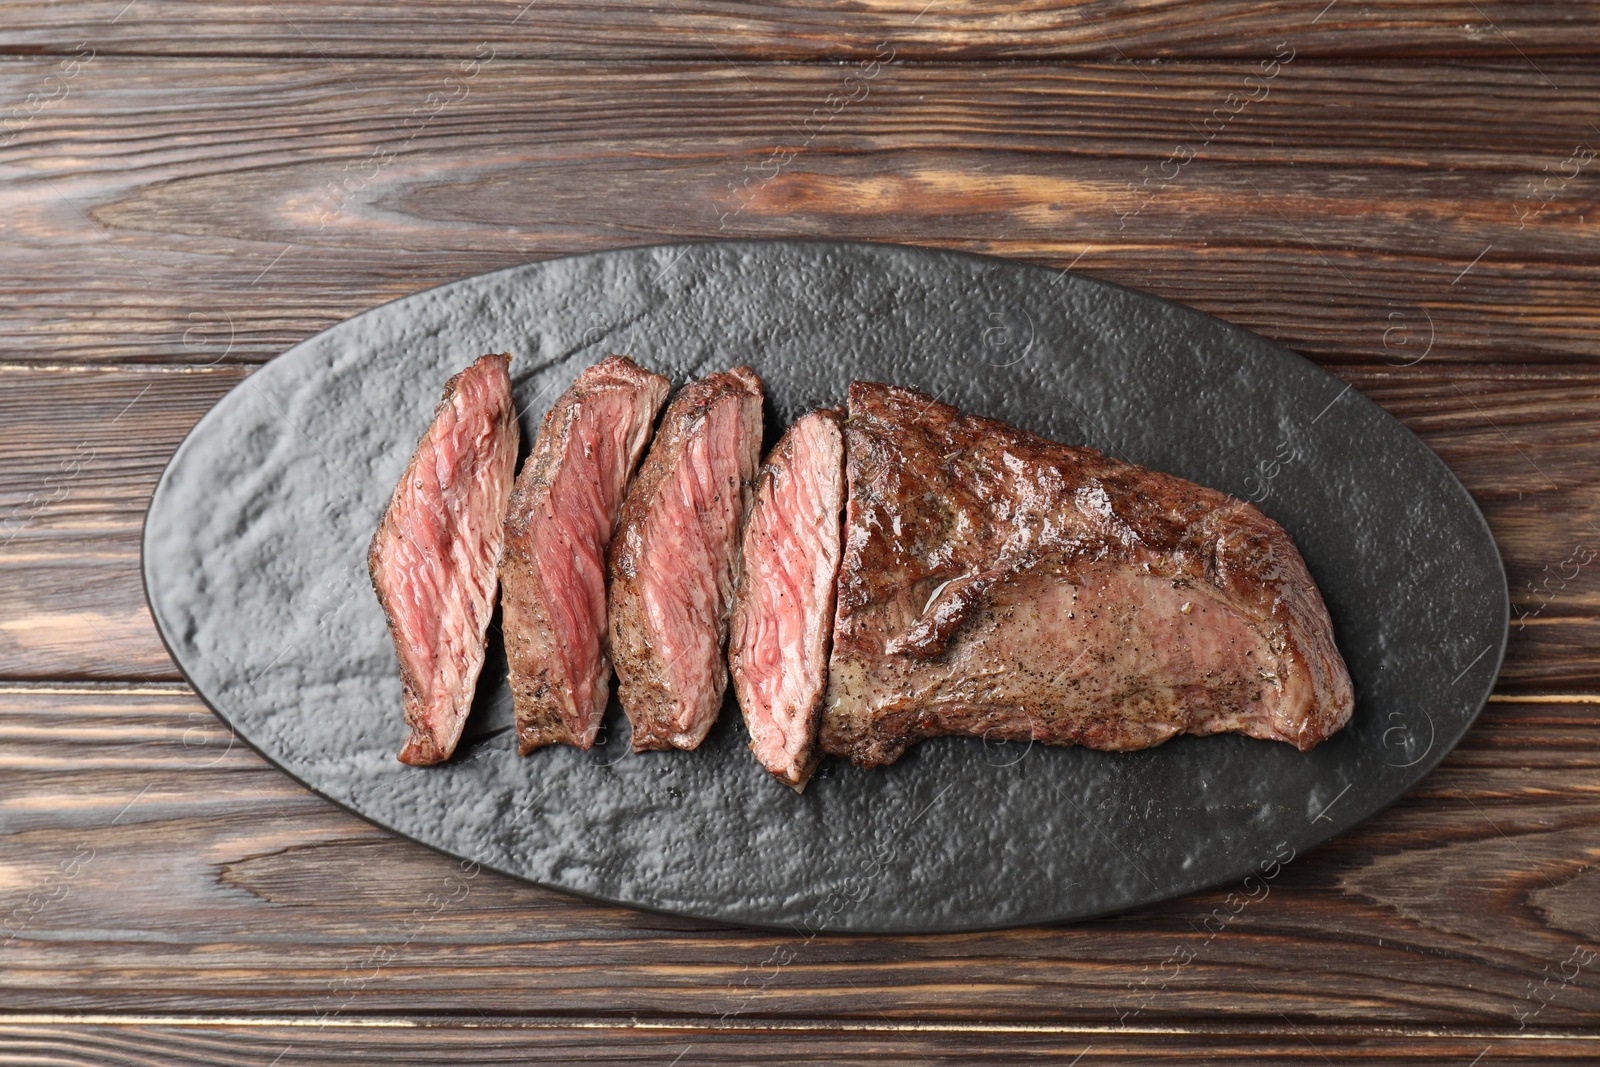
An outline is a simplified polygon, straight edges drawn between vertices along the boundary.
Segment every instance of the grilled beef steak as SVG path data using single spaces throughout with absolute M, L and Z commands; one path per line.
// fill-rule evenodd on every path
M 868 767 L 892 762 L 915 740 L 951 733 L 1128 751 L 1156 745 L 1179 733 L 1238 732 L 1310 748 L 1345 725 L 1354 706 L 1351 685 L 1318 590 L 1286 531 L 1248 504 L 1217 491 L 959 411 L 911 390 L 860 381 L 851 385 L 846 445 L 849 498 L 820 747 Z
M 612 356 L 583 372 L 546 414 L 532 452 L 518 477 L 507 518 L 502 575 L 502 624 L 506 642 L 520 751 L 525 755 L 544 744 L 563 743 L 589 748 L 593 743 L 608 701 L 611 666 L 606 647 L 607 606 L 605 561 L 626 487 L 651 436 L 653 422 L 670 389 L 666 377 L 644 371 L 624 356 Z
M 626 498 L 610 556 L 610 629 L 621 702 L 632 725 L 634 750 L 698 747 L 721 708 L 728 677 L 724 656 L 729 607 L 735 583 L 740 530 L 758 466 L 762 434 L 761 381 L 748 367 L 742 367 L 690 383 L 670 403 L 656 439 Z
M 397 758 L 410 765 L 430 765 L 449 759 L 460 737 L 484 660 L 487 629 L 492 613 L 504 522 L 520 438 L 508 371 L 510 355 L 486 355 L 450 380 L 432 421 L 394 492 L 369 548 L 368 570 L 388 622 L 401 669 L 405 718 L 412 732 Z
M 827 684 L 827 662 L 840 553 L 840 515 L 844 500 L 843 438 L 834 412 L 815 411 L 796 421 L 771 453 L 760 474 L 742 540 L 742 567 L 730 623 L 729 666 L 754 753 L 765 769 L 799 792 L 813 771 L 817 713 Z

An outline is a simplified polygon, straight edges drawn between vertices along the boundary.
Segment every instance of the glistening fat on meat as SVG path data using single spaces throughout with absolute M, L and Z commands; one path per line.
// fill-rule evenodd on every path
M 846 441 L 848 504 L 820 748 L 868 767 L 888 763 L 921 738 L 959 733 L 1124 751 L 1154 746 L 1180 733 L 1238 732 L 1309 749 L 1346 725 L 1353 708 L 1352 686 L 1320 594 L 1288 533 L 1251 505 L 1186 480 L 1051 441 L 996 421 L 970 416 L 915 391 L 857 381 L 851 385 Z
M 634 750 L 698 747 L 717 717 L 727 686 L 725 655 L 729 609 L 737 573 L 738 539 L 759 462 L 762 433 L 762 382 L 747 366 L 703 378 L 683 388 L 668 407 L 654 443 L 626 497 L 610 555 L 610 629 L 621 703 L 630 720 Z
M 525 755 L 544 744 L 563 743 L 588 748 L 593 744 L 609 699 L 611 664 L 606 643 L 607 623 L 606 556 L 629 481 L 648 442 L 656 415 L 670 390 L 666 377 L 644 371 L 626 357 L 615 355 L 584 371 L 547 412 L 533 449 L 518 478 L 505 524 L 505 547 L 502 565 L 502 612 L 520 752 Z
M 459 741 L 485 657 L 486 632 L 492 613 L 505 518 L 520 436 L 509 376 L 510 355 L 486 355 L 449 381 L 435 414 L 393 494 L 369 548 L 368 564 L 372 582 L 385 612 L 401 669 L 404 713 L 411 732 L 398 757 L 404 763 L 427 766 L 448 759 Z
M 840 559 L 840 520 L 844 497 L 843 441 L 836 413 L 816 410 L 796 421 L 775 447 L 762 468 L 742 539 L 742 566 L 729 628 L 729 667 L 756 760 L 779 780 L 800 792 L 814 769 L 817 716 L 826 686 L 829 639 L 833 623 L 835 585 Z

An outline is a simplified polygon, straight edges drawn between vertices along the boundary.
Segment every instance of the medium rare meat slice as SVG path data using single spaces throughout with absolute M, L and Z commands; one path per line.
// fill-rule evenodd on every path
M 815 411 L 794 422 L 762 467 L 742 541 L 742 566 L 730 623 L 729 666 L 755 757 L 770 773 L 799 792 L 814 769 L 817 716 L 827 683 L 827 662 L 840 554 L 840 521 L 844 498 L 843 438 L 834 412 Z
M 729 608 L 735 584 L 740 531 L 759 463 L 762 428 L 762 382 L 747 366 L 690 383 L 670 403 L 655 442 L 626 498 L 610 556 L 610 628 L 621 702 L 632 724 L 634 751 L 698 747 L 716 718 L 726 689 L 727 669 L 724 658 Z
M 858 381 L 851 386 L 846 442 L 849 501 L 820 747 L 869 767 L 892 762 L 915 740 L 949 733 L 1126 751 L 1156 745 L 1179 733 L 1239 732 L 1308 749 L 1343 727 L 1353 710 L 1352 688 L 1319 593 L 1288 534 L 1252 506 L 1214 490 L 955 410 L 914 391 Z
M 449 759 L 460 737 L 485 657 L 486 632 L 492 613 L 504 519 L 512 485 L 520 435 L 508 371 L 510 355 L 485 355 L 448 382 L 433 419 L 394 492 L 368 550 L 369 573 L 388 622 L 401 670 L 405 719 L 412 732 L 397 758 L 410 765 L 430 765 Z
M 524 754 L 556 742 L 591 748 L 608 702 L 611 665 L 606 646 L 607 606 L 605 561 L 626 487 L 650 438 L 655 417 L 670 390 L 666 377 L 644 371 L 626 357 L 612 356 L 583 372 L 547 412 L 533 449 L 518 478 L 508 514 L 502 572 L 502 613 L 520 752 Z

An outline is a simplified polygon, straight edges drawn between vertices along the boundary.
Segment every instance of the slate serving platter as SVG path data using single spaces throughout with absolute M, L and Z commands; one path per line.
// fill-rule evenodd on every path
M 377 824 L 445 852 L 535 882 L 603 900 L 703 918 L 808 931 L 956 931 L 1089 917 L 1281 870 L 1283 864 L 1391 804 L 1445 756 L 1481 711 L 1501 665 L 1509 619 L 1506 580 L 1494 541 L 1466 490 L 1416 437 L 1353 388 L 1257 335 L 1171 302 L 1082 276 L 992 258 L 891 245 L 784 241 L 655 245 L 534 263 L 437 287 L 352 318 L 293 348 L 232 390 L 190 433 L 163 474 L 145 522 L 143 563 L 147 595 L 167 648 L 198 693 L 246 742 L 307 786 Z M 1351 726 L 1310 753 L 1240 736 L 1182 739 L 1126 755 L 956 738 L 921 743 L 893 767 L 867 772 L 830 760 L 800 796 L 770 780 L 751 757 L 733 700 L 700 751 L 634 755 L 615 700 L 600 745 L 516 756 L 504 662 L 495 643 L 463 745 L 448 765 L 411 769 L 394 759 L 405 733 L 395 659 L 364 567 L 367 542 L 449 375 L 485 352 L 509 351 L 527 448 L 546 408 L 581 370 L 611 352 L 624 352 L 675 382 L 747 361 L 767 383 L 767 446 L 803 411 L 840 402 L 856 376 L 916 387 L 960 407 L 1250 498 L 1294 535 L 1326 600 L 1358 697 Z

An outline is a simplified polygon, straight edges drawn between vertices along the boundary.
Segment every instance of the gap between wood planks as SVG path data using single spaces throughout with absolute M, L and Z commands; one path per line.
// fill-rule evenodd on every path
M 1001 1034 L 1165 1036 L 1314 1036 L 1360 1038 L 1380 1037 L 1504 1041 L 1584 1041 L 1600 1045 L 1600 1032 L 1585 1030 L 1514 1030 L 1494 1028 L 1347 1024 L 1233 1025 L 1168 1023 L 1159 1025 L 857 1021 L 829 1019 L 752 1019 L 727 1021 L 712 1025 L 685 1018 L 641 1019 L 567 1019 L 559 1017 L 500 1017 L 475 1019 L 440 1015 L 398 1016 L 198 1015 L 0 1013 L 0 1027 L 64 1025 L 109 1026 L 388 1029 L 428 1029 L 622 1030 L 738 1033 L 751 1031 L 796 1032 Z
M 1136 69 L 1185 64 L 1244 67 L 1254 65 L 1260 58 L 1247 53 L 1189 54 L 1130 56 L 1109 52 L 1062 53 L 1034 55 L 896 56 L 891 62 L 896 67 L 966 67 L 1025 68 L 1033 66 L 1111 66 Z M 112 49 L 96 51 L 95 60 L 261 64 L 330 61 L 344 65 L 391 63 L 438 64 L 442 69 L 458 63 L 464 56 L 415 53 L 326 54 L 319 51 L 272 53 L 214 52 L 172 52 Z M 1521 72 L 1530 71 L 1528 60 L 1512 52 L 1428 51 L 1411 55 L 1322 53 L 1310 50 L 1301 54 L 1304 60 L 1320 65 L 1383 68 L 1462 65 L 1487 68 L 1501 66 Z M 855 50 L 831 55 L 750 56 L 692 55 L 680 57 L 623 56 L 614 62 L 629 66 L 686 67 L 842 67 L 873 56 L 869 46 L 858 46 Z M 605 61 L 601 56 L 585 53 L 541 55 L 496 55 L 494 63 L 591 68 Z M 0 50 L 0 63 L 55 59 L 79 54 L 77 44 L 33 50 Z M 1594 56 L 1586 53 L 1539 54 L 1543 65 L 1561 72 L 1594 68 Z

